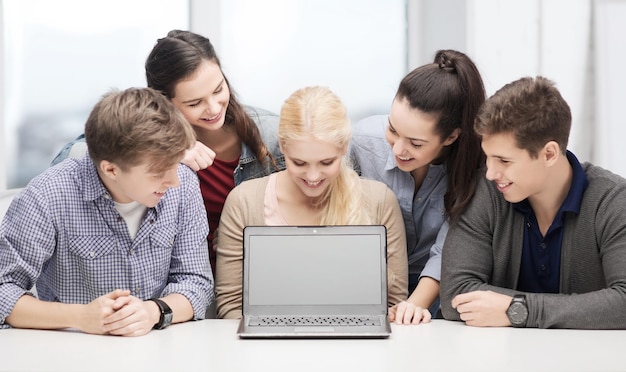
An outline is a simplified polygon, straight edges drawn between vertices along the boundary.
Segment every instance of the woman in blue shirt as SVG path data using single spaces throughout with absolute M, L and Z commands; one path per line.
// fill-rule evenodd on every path
M 405 222 L 409 268 L 409 298 L 389 309 L 390 320 L 400 324 L 417 324 L 430 321 L 432 312 L 437 311 L 441 265 L 441 251 L 448 227 L 464 210 L 473 195 L 479 175 L 477 170 L 485 163 L 479 140 L 473 129 L 473 122 L 479 108 L 485 99 L 485 90 L 479 71 L 469 57 L 460 52 L 452 50 L 437 51 L 434 62 L 416 68 L 402 79 L 392 104 L 389 115 L 379 115 L 366 118 L 356 123 L 350 149 L 351 157 L 358 172 L 364 177 L 384 182 L 396 193 Z

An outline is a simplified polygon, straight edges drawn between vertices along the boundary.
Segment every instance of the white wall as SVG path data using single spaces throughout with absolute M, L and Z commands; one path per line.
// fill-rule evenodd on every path
M 505 84 L 524 76 L 542 75 L 555 81 L 561 93 L 569 104 L 572 111 L 573 121 L 569 147 L 582 160 L 593 160 L 589 139 L 594 111 L 589 93 L 594 83 L 591 48 L 591 0 L 471 0 L 468 7 L 468 51 L 475 59 L 483 75 L 489 96 Z
M 223 69 L 242 102 L 279 112 L 284 100 L 295 90 L 310 85 L 326 85 L 337 94 L 347 106 L 350 117 L 355 120 L 369 115 L 387 113 L 399 82 L 407 69 L 405 0 L 318 0 L 314 1 L 274 0 L 230 0 L 220 2 L 219 10 L 221 17 L 218 54 L 221 59 Z
M 621 106 L 626 97 L 622 87 L 626 84 L 626 70 L 622 66 L 626 58 L 626 44 L 622 39 L 626 32 L 626 0 L 407 0 L 408 22 L 406 26 L 406 56 L 387 55 L 386 65 L 370 70 L 376 76 L 383 69 L 396 69 L 391 76 L 378 81 L 376 87 L 369 85 L 368 75 L 355 80 L 353 84 L 359 88 L 358 92 L 341 94 L 351 105 L 352 94 L 371 95 L 369 99 L 377 105 L 376 112 L 388 106 L 400 78 L 410 69 L 430 61 L 437 49 L 452 48 L 464 51 L 474 59 L 483 75 L 489 95 L 503 85 L 524 75 L 543 75 L 554 80 L 572 109 L 573 124 L 569 147 L 583 161 L 588 160 L 626 176 L 625 147 L 622 143 L 625 129 Z M 257 80 L 252 70 L 257 66 L 241 66 L 242 60 L 224 49 L 226 45 L 247 42 L 234 38 L 233 23 L 241 21 L 241 13 L 228 10 L 233 5 L 221 0 L 190 0 L 191 29 L 211 38 L 231 77 L 243 76 L 243 80 L 234 82 L 234 86 L 245 98 L 244 102 L 264 104 L 270 98 L 275 109 L 293 86 L 310 82 L 298 81 L 288 88 L 273 89 L 271 95 L 265 90 L 240 91 L 248 86 L 267 85 L 270 80 Z M 0 143 L 4 143 L 7 135 L 4 120 L 6 116 L 6 81 L 0 72 Z M 0 145 L 0 189 L 6 188 L 7 180 L 6 147 Z M 330 65 L 324 65 L 322 70 L 311 82 L 340 86 L 322 76 L 335 76 Z M 343 11 L 342 18 L 359 17 L 359 4 L 377 4 L 376 0 L 352 3 L 355 12 Z M 322 21 L 306 20 L 307 32 L 315 34 L 317 30 L 328 26 Z M 293 66 L 295 59 L 278 57 L 277 69 Z M 263 2 L 267 7 L 295 6 L 278 0 Z M 264 40 L 270 49 L 284 36 L 275 32 L 275 40 Z M 256 75 L 275 76 L 271 71 L 256 71 Z M 366 26 L 374 30 L 384 27 L 377 22 Z M 307 41 L 314 48 L 320 48 L 313 37 Z M 4 41 L 2 35 L 5 24 L 0 27 L 0 49 Z M 361 62 L 357 56 L 344 56 L 355 59 L 355 67 Z M 0 71 L 4 72 L 4 58 L 0 58 Z M 0 21 L 3 7 L 4 0 L 0 0 Z M 272 21 L 288 24 L 290 19 Z M 345 41 L 345 48 L 350 49 L 352 44 Z M 278 13 L 270 8 L 268 14 Z M 222 19 L 227 15 L 236 19 Z M 284 53 L 301 53 L 291 50 Z
M 4 58 L 0 58 L 0 145 L 5 143 L 5 135 L 4 116 L 5 118 L 4 109 L 5 102 L 4 95 Z M 2 145 L 0 148 L 0 190 L 5 190 L 7 187 L 7 169 L 5 148 L 6 146 Z M 2 0 L 0 0 L 0 50 L 2 50 L 4 37 L 4 27 L 2 27 L 3 13 L 3 7 Z
M 595 92 L 596 86 L 594 43 L 599 39 L 593 25 L 593 10 L 596 3 L 625 3 L 626 0 L 407 0 L 407 54 L 405 62 L 402 74 L 419 65 L 430 62 L 438 49 L 453 48 L 464 52 L 474 59 L 483 76 L 488 96 L 505 84 L 524 76 L 543 75 L 553 80 L 571 107 L 573 119 L 569 147 L 583 161 L 592 161 L 626 175 L 626 169 L 619 169 L 620 164 L 606 162 L 614 148 L 607 149 L 605 136 L 595 132 L 596 106 Z M 202 14 L 209 14 L 214 21 L 208 23 L 196 15 L 197 23 L 192 17 L 192 29 L 207 35 L 217 35 L 212 38 L 220 55 L 229 49 L 227 44 L 239 42 L 222 26 L 241 14 L 233 13 L 215 20 L 215 14 L 223 11 L 225 2 L 218 0 L 192 0 Z M 625 29 L 613 29 L 610 34 L 614 38 L 601 38 L 605 44 L 626 34 Z M 234 77 L 243 71 L 239 61 L 231 60 Z M 280 58 L 278 70 L 288 69 L 293 60 Z M 273 18 L 259 14 L 269 22 L 290 22 L 289 18 Z M 246 92 L 248 100 L 256 101 L 258 92 Z M 371 88 L 364 83 L 359 94 L 369 94 Z M 249 79 L 236 85 L 237 89 L 246 89 Z M 388 86 L 385 94 L 392 94 L 394 82 Z M 608 78 L 601 83 L 611 85 L 616 79 Z M 269 40 L 267 47 L 271 50 L 277 40 Z M 276 100 L 275 96 L 265 94 L 264 100 Z M 609 53 L 617 53 L 614 47 L 608 47 Z M 289 37 L 276 34 L 277 39 Z M 277 4 L 275 0 L 263 4 Z M 622 62 L 625 58 L 612 58 Z M 615 24 L 621 18 L 617 14 Z M 260 83 L 252 80 L 252 86 Z M 610 88 L 602 88 L 606 93 Z M 377 68 L 372 74 L 381 71 Z M 384 95 L 377 98 L 385 100 Z M 350 101 L 354 97 L 345 97 Z
M 597 0 L 595 4 L 594 41 L 597 84 L 595 91 L 591 90 L 588 95 L 590 100 L 596 101 L 596 108 L 595 135 L 588 140 L 592 150 L 595 162 L 626 177 L 626 127 L 625 112 L 626 94 L 624 90 L 626 85 L 626 69 L 624 65 L 626 61 L 626 43 L 623 38 L 626 34 L 626 0 Z

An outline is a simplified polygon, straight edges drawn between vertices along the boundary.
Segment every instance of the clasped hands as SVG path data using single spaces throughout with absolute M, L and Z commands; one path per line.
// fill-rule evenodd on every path
M 157 305 L 152 301 L 144 301 L 136 297 L 130 295 L 130 291 L 118 289 L 102 296 L 85 305 L 78 321 L 78 328 L 85 332 L 95 334 L 104 334 L 124 336 L 139 336 L 147 334 L 159 320 L 160 312 Z

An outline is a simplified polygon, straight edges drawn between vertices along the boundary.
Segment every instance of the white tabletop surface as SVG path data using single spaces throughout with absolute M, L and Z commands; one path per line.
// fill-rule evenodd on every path
M 393 333 L 389 339 L 360 340 L 349 339 L 329 340 L 240 340 L 236 334 L 237 320 L 205 320 L 175 325 L 160 331 L 152 331 L 148 335 L 132 338 L 90 335 L 72 331 L 47 331 L 14 329 L 0 330 L 0 370 L 5 371 L 288 371 L 463 371 L 626 371 L 626 331 L 542 330 L 538 329 L 488 328 L 473 328 L 458 322 L 435 320 L 429 324 L 414 326 L 392 326 Z

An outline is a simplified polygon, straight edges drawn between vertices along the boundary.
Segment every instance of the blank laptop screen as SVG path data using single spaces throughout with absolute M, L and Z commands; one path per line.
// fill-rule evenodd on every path
M 381 237 L 377 235 L 318 235 L 312 234 L 293 236 L 264 236 L 256 235 L 250 236 L 249 264 L 249 305 L 332 305 L 377 304 L 381 303 L 382 262 L 385 258 L 381 253 Z

